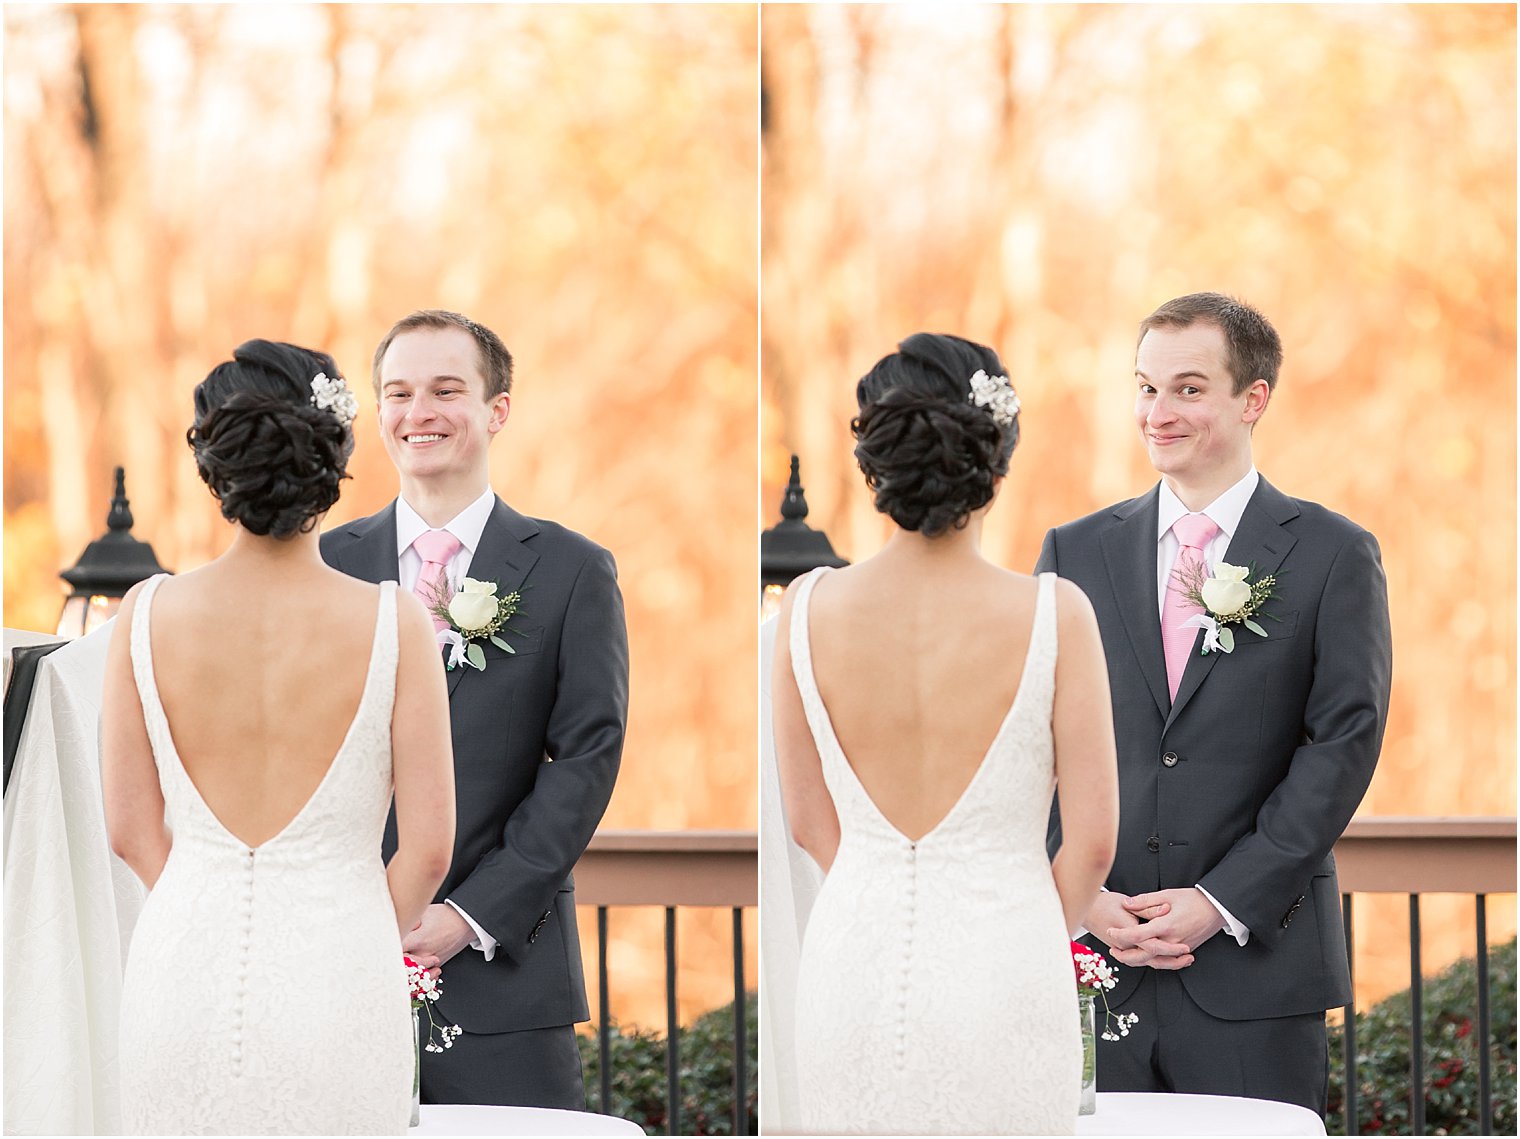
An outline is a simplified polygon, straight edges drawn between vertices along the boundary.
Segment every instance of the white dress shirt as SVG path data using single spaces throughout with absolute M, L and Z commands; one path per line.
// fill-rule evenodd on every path
M 1211 572 L 1224 557 L 1247 505 L 1261 478 L 1253 465 L 1246 475 L 1199 512 L 1212 520 L 1219 529 L 1204 551 L 1206 568 Z M 1177 520 L 1190 512 L 1163 479 L 1159 488 L 1158 512 L 1157 573 L 1158 612 L 1164 617 L 1165 596 L 1181 544 L 1171 529 Z M 1194 885 L 1219 912 L 1224 921 L 1226 930 L 1244 947 L 1251 932 L 1203 887 Z
M 446 566 L 446 577 L 455 587 L 468 574 L 474 553 L 479 545 L 484 528 L 494 508 L 496 495 L 489 487 L 480 496 L 440 529 L 450 533 L 461 543 L 461 547 Z M 403 497 L 397 497 L 396 522 L 399 587 L 410 592 L 414 590 L 422 568 L 422 559 L 412 545 L 419 536 L 432 529 Z M 451 899 L 444 901 L 465 919 L 477 937 L 469 947 L 482 951 L 487 961 L 493 958 L 498 942 Z
M 463 546 L 448 563 L 447 574 L 450 582 L 456 585 L 469 571 L 474 553 L 479 544 L 484 528 L 494 508 L 495 493 L 488 487 L 480 496 L 440 529 L 450 532 Z M 414 591 L 422 566 L 422 558 L 412 546 L 417 538 L 432 528 L 403 497 L 398 497 L 396 511 L 397 546 L 400 589 Z

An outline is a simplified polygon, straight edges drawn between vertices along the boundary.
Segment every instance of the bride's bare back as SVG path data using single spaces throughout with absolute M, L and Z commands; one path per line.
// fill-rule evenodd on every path
M 815 587 L 810 613 L 815 677 L 838 739 L 860 782 L 886 820 L 912 841 L 927 835 L 949 813 L 973 778 L 1016 696 L 1033 625 L 1039 583 L 1034 578 L 1011 573 L 978 559 L 961 559 L 925 574 L 925 565 L 879 557 L 825 576 Z
M 276 836 L 299 812 L 322 781 L 341 746 L 359 705 L 372 648 L 379 597 L 379 588 L 317 565 L 281 566 L 281 573 L 254 573 L 250 567 L 215 563 L 163 583 L 151 612 L 151 636 L 158 687 L 178 756 L 205 803 L 232 835 L 253 848 Z

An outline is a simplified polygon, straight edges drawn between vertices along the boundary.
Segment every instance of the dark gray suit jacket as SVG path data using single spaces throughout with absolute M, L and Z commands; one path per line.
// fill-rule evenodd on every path
M 520 609 L 501 636 L 516 653 L 483 643 L 487 664 L 483 673 L 463 664 L 447 674 L 456 780 L 456 839 L 452 866 L 435 900 L 451 899 L 500 942 L 492 961 L 468 947 L 445 964 L 440 1015 L 471 1033 L 492 1033 L 564 1025 L 589 1019 L 577 928 L 571 871 L 588 844 L 610 799 L 622 752 L 628 696 L 628 651 L 623 607 L 613 558 L 606 550 L 556 523 L 525 518 L 498 499 L 470 565 L 470 576 L 522 594 Z M 398 579 L 395 503 L 377 514 L 338 526 L 321 536 L 321 552 L 329 566 L 372 582 Z M 396 847 L 394 811 L 385 832 L 383 853 L 388 859 Z
M 1289 498 L 1261 479 L 1223 560 L 1277 576 L 1277 598 L 1262 609 L 1266 639 L 1237 629 L 1233 654 L 1193 652 L 1173 701 L 1169 699 L 1157 601 L 1156 556 L 1159 489 L 1047 532 L 1038 565 L 1080 585 L 1096 611 L 1109 670 L 1118 752 L 1121 815 L 1116 859 L 1106 886 L 1130 894 L 1200 885 L 1252 931 L 1244 948 L 1223 930 L 1196 950 L 1194 964 L 1178 973 L 1191 998 L 1215 1018 L 1261 1019 L 1323 1010 L 1349 1002 L 1351 991 L 1333 849 L 1373 776 L 1386 720 L 1391 684 L 1391 642 L 1385 580 L 1374 536 L 1320 505 Z M 1131 995 L 1142 971 L 1115 963 L 1120 976 L 1110 1000 L 1116 1006 Z M 1059 846 L 1058 818 L 1053 814 L 1051 850 Z

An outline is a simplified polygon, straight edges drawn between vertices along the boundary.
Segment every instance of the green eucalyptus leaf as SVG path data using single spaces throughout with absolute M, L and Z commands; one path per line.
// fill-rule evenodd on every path
M 1264 637 L 1268 635 L 1265 629 L 1252 620 L 1246 619 L 1243 623 L 1246 628 L 1258 635 Z
M 466 655 L 468 661 L 475 669 L 483 671 L 486 665 L 484 653 L 482 647 L 477 643 L 470 643 L 467 648 Z
M 492 644 L 506 652 L 515 655 L 515 650 L 507 643 L 497 636 L 494 635 L 489 638 Z
M 1218 640 L 1220 649 L 1226 653 L 1232 653 L 1234 646 L 1234 639 L 1233 630 L 1227 627 L 1220 627 L 1218 634 Z

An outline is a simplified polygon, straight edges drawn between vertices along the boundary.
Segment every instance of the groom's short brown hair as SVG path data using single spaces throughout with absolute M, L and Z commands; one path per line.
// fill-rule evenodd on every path
M 387 349 L 399 334 L 420 329 L 460 328 L 475 340 L 480 353 L 482 371 L 485 381 L 485 397 L 488 401 L 499 394 L 510 393 L 512 381 L 512 357 L 499 337 L 488 328 L 461 314 L 446 310 L 419 310 L 397 321 L 381 340 L 374 353 L 372 364 L 372 382 L 378 399 L 380 392 L 381 365 Z
M 1156 328 L 1185 328 L 1197 323 L 1213 324 L 1220 329 L 1226 342 L 1226 363 L 1233 379 L 1233 392 L 1238 398 L 1256 378 L 1265 379 L 1270 390 L 1275 388 L 1282 359 L 1281 341 L 1274 327 L 1258 310 L 1243 302 L 1219 293 L 1201 292 L 1167 301 L 1141 322 L 1137 338 L 1137 351 L 1147 332 Z

